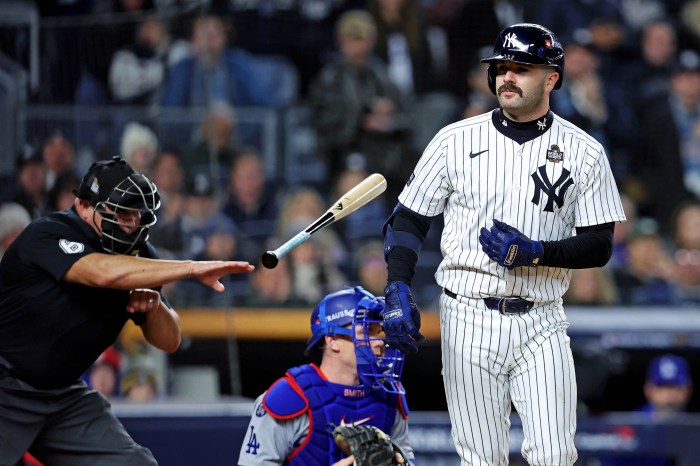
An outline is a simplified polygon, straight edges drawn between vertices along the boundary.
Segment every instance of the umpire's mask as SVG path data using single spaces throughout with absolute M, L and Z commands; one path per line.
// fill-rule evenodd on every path
M 105 251 L 116 254 L 135 255 L 143 248 L 149 236 L 147 230 L 157 222 L 155 212 L 160 206 L 160 196 L 154 183 L 145 176 L 137 172 L 118 155 L 111 160 L 94 162 L 84 177 L 76 193 L 77 197 L 88 201 L 101 216 L 102 244 Z

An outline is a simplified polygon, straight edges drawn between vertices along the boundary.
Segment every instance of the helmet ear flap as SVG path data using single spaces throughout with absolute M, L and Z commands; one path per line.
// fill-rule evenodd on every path
M 494 95 L 496 95 L 497 94 L 496 89 L 496 70 L 494 62 L 490 63 L 487 72 L 487 83 L 489 88 Z
M 559 66 L 555 67 L 556 70 L 559 75 L 553 89 L 556 89 L 554 90 L 561 88 L 563 81 L 563 71 Z

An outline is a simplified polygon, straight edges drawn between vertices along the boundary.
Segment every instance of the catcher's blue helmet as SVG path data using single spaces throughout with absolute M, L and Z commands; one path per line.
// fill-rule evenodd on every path
M 317 351 L 319 341 L 326 335 L 343 335 L 351 337 L 355 346 L 358 377 L 361 383 L 370 389 L 381 389 L 389 393 L 406 394 L 401 382 L 404 358 L 403 354 L 397 350 L 384 345 L 380 355 L 374 354 L 373 343 L 379 340 L 384 341 L 384 335 L 380 328 L 384 321 L 380 314 L 385 308 L 384 298 L 375 296 L 360 286 L 354 286 L 329 294 L 314 308 L 311 317 L 311 326 L 312 336 L 308 339 L 305 354 Z
M 513 61 L 517 63 L 532 65 L 544 65 L 553 67 L 559 72 L 559 77 L 553 88 L 558 90 L 563 83 L 564 60 L 564 50 L 559 40 L 553 32 L 542 26 L 530 23 L 520 23 L 508 27 L 502 30 L 497 37 L 492 55 L 482 59 L 481 61 L 490 64 L 488 71 L 488 85 L 492 92 L 496 95 L 496 86 L 495 82 L 496 70 L 493 62 L 502 61 Z

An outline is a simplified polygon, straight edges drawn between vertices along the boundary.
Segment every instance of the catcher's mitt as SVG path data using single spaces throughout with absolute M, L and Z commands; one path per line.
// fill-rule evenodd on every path
M 332 429 L 332 434 L 336 443 L 341 450 L 348 455 L 353 455 L 355 462 L 355 466 L 391 466 L 401 464 L 409 464 L 399 447 L 392 442 L 389 436 L 380 429 L 374 426 L 368 425 L 345 425 L 335 426 L 331 423 L 328 430 Z M 404 462 L 397 461 L 397 454 Z

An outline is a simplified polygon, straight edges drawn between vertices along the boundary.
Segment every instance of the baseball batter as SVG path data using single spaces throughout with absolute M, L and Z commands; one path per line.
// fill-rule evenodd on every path
M 507 465 L 511 403 L 521 416 L 524 432 L 522 455 L 532 465 L 573 465 L 577 458 L 574 437 L 576 426 L 576 382 L 562 297 L 569 284 L 572 269 L 605 266 L 611 255 L 615 222 L 626 220 L 604 148 L 585 132 L 549 111 L 549 94 L 561 86 L 564 66 L 563 48 L 553 32 L 537 24 L 517 24 L 504 29 L 497 38 L 493 54 L 481 61 L 489 63 L 488 85 L 497 96 L 501 108 L 444 127 L 428 145 L 400 195 L 399 203 L 385 224 L 385 253 L 389 271 L 384 318 L 388 343 L 406 353 L 417 351 L 417 343 L 424 339 L 420 332 L 420 315 L 411 295 L 410 286 L 421 245 L 434 217 L 444 215 L 441 249 L 444 257 L 434 277 L 444 291 L 440 298 L 443 375 L 454 441 L 463 465 Z

